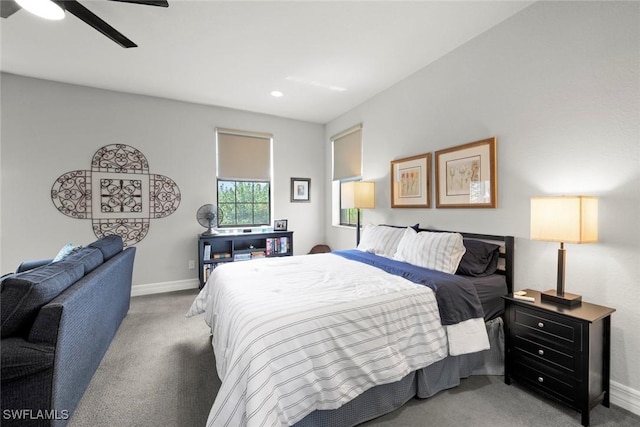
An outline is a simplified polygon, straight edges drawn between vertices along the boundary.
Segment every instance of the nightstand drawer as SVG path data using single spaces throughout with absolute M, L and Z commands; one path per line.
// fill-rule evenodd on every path
M 566 376 L 549 373 L 554 371 L 541 368 L 534 363 L 522 358 L 516 356 L 513 367 L 514 377 L 520 379 L 525 382 L 530 386 L 556 398 L 574 407 L 577 405 L 578 397 L 578 382 Z
M 515 336 L 513 341 L 514 349 L 519 351 L 540 362 L 558 369 L 564 370 L 567 374 L 572 375 L 580 371 L 579 366 L 579 360 L 572 351 L 565 352 L 555 349 L 536 341 L 535 339 L 531 340 L 520 336 Z
M 579 349 L 581 348 L 581 324 L 578 322 L 572 322 L 565 318 L 548 313 L 530 309 L 516 305 L 514 316 L 515 326 L 522 326 L 528 331 L 558 343 L 564 342 L 568 346 Z

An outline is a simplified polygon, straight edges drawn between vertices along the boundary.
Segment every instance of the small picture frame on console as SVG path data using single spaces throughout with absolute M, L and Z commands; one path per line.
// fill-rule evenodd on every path
M 274 231 L 287 231 L 288 221 L 287 219 L 281 219 L 279 220 L 275 220 L 274 223 Z

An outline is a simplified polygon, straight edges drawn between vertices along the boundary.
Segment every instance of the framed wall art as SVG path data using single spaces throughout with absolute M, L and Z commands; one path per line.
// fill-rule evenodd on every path
M 436 208 L 497 208 L 497 177 L 496 154 L 496 138 L 494 137 L 474 142 L 449 148 L 435 152 L 436 194 Z
M 291 202 L 310 202 L 310 178 L 291 178 Z
M 391 208 L 431 208 L 431 153 L 427 153 L 391 161 Z

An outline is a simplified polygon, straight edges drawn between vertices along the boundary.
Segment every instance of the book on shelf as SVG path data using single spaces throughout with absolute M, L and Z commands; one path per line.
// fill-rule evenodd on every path
M 203 267 L 203 283 L 206 283 L 208 280 L 214 267 L 212 264 L 205 264 Z
M 211 258 L 211 245 L 209 244 L 205 244 L 203 248 L 203 260 L 210 260 Z
M 234 255 L 234 261 L 239 261 L 250 260 L 251 258 L 251 253 L 238 253 Z
M 283 253 L 288 253 L 290 249 L 290 243 L 288 237 L 279 237 L 275 238 L 270 238 L 266 239 L 266 255 L 278 254 Z
M 229 253 L 214 253 L 213 255 L 213 259 L 215 260 L 220 259 L 231 258 L 231 254 Z
M 281 237 L 280 240 L 280 253 L 287 253 L 289 249 L 289 241 L 288 237 Z

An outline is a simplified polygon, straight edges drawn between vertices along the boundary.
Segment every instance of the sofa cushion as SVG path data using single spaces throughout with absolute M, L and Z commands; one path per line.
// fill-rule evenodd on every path
M 28 342 L 23 339 L 15 338 L 2 339 L 2 349 L 0 361 L 1 377 L 4 386 L 4 381 L 8 381 L 21 378 L 53 367 L 55 347 L 51 345 L 40 344 Z
M 50 264 L 5 278 L 2 282 L 0 309 L 1 333 L 2 338 L 19 335 L 26 335 L 34 320 L 40 308 L 52 300 L 84 275 L 84 264 L 64 260 L 59 262 Z
M 92 243 L 87 246 L 98 248 L 102 253 L 105 261 L 106 261 L 115 255 L 123 250 L 123 241 L 121 237 L 117 235 L 109 235 L 111 236 L 106 236 Z
M 37 260 L 31 260 L 23 261 L 17 268 L 15 272 L 16 273 L 21 273 L 50 263 L 53 262 L 53 259 L 41 259 Z
M 66 262 L 70 262 L 79 263 L 83 265 L 84 269 L 84 275 L 85 275 L 92 271 L 103 263 L 103 255 L 101 251 L 97 248 L 93 247 L 85 247 L 79 251 L 68 256 L 65 259 Z

